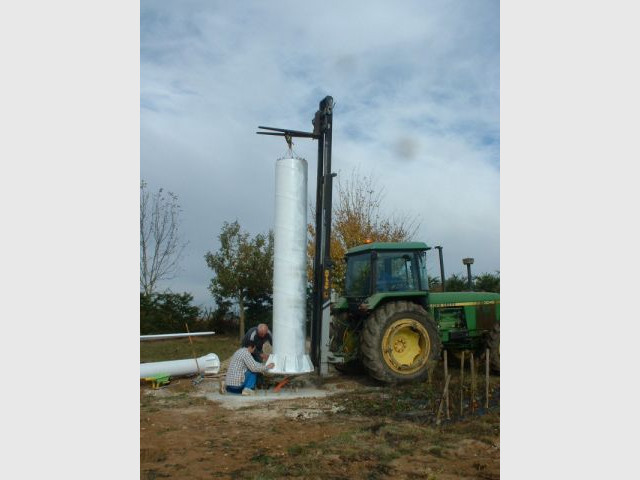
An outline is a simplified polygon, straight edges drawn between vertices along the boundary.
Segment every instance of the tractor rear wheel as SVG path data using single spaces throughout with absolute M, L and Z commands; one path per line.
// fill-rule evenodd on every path
M 360 352 L 363 364 L 372 377 L 385 383 L 398 383 L 423 380 L 428 376 L 430 363 L 439 359 L 441 343 L 435 322 L 421 306 L 405 301 L 389 302 L 376 309 L 367 319 L 361 335 Z
M 489 334 L 487 341 L 487 347 L 490 351 L 490 366 L 492 370 L 499 372 L 500 370 L 500 324 L 495 324 L 493 328 Z

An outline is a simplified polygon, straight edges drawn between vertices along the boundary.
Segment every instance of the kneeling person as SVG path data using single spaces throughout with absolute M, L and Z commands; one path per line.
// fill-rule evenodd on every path
M 249 341 L 246 347 L 242 347 L 235 352 L 232 357 L 227 371 L 225 384 L 227 392 L 236 394 L 249 395 L 253 395 L 258 376 L 258 373 L 262 373 L 274 367 L 274 363 L 266 364 L 255 361 L 253 355 L 256 349 L 256 343 L 253 341 Z

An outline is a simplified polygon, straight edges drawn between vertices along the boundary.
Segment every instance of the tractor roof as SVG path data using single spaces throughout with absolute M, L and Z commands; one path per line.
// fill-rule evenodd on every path
M 373 251 L 389 251 L 412 250 L 427 250 L 429 247 L 423 242 L 374 242 L 351 248 L 347 251 L 347 255 L 364 252 Z

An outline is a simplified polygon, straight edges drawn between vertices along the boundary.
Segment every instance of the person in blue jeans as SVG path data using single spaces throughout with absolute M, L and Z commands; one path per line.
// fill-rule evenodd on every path
M 274 367 L 274 363 L 265 364 L 257 361 L 252 357 L 256 349 L 256 341 L 250 340 L 246 346 L 239 349 L 232 355 L 225 379 L 226 391 L 233 394 L 252 395 L 255 393 L 255 388 L 259 373 L 263 373 Z

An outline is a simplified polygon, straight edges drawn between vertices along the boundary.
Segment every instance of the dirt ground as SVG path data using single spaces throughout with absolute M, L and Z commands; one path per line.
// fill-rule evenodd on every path
M 317 479 L 457 479 L 498 479 L 500 457 L 499 428 L 499 377 L 491 377 L 490 409 L 482 410 L 484 388 L 480 382 L 473 414 L 469 400 L 464 401 L 464 415 L 459 417 L 460 389 L 453 379 L 450 388 L 450 420 L 446 420 L 444 407 L 440 426 L 435 423 L 442 387 L 440 383 L 396 387 L 380 386 L 362 375 L 337 375 L 326 379 L 308 378 L 295 379 L 278 393 L 274 392 L 274 382 L 253 397 L 220 394 L 218 380 L 207 378 L 195 386 L 189 378 L 173 379 L 170 385 L 155 390 L 146 385 L 141 386 L 140 433 L 141 479 L 176 478 L 272 479 L 290 477 Z

